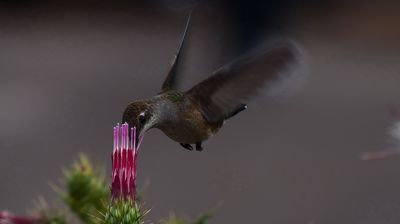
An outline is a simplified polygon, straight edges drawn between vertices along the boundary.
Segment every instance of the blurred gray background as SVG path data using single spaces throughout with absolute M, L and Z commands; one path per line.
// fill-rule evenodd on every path
M 111 4 L 107 1 L 0 1 L 0 209 L 24 214 L 40 194 L 52 202 L 56 195 L 47 184 L 59 181 L 62 167 L 67 167 L 80 152 L 85 152 L 97 162 L 107 164 L 106 170 L 110 170 L 110 154 L 112 147 L 112 127 L 120 120 L 124 108 L 131 100 L 148 97 L 157 93 L 179 43 L 187 12 L 195 6 L 187 66 L 182 89 L 187 89 L 233 58 L 272 38 L 283 37 L 293 39 L 301 45 L 306 56 L 306 83 L 290 97 L 280 102 L 261 98 L 249 105 L 249 109 L 228 122 L 216 137 L 207 142 L 203 152 L 188 152 L 156 129 L 146 135 L 139 156 L 139 186 L 144 189 L 145 205 L 152 208 L 147 218 L 156 221 L 172 213 L 193 217 L 213 209 L 217 213 L 210 223 L 395 224 L 400 223 L 400 158 L 395 157 L 380 161 L 366 162 L 359 159 L 359 153 L 387 148 L 387 130 L 393 121 L 388 112 L 388 106 L 400 104 L 400 4 L 393 1 L 292 1 L 216 1 L 115 1 Z

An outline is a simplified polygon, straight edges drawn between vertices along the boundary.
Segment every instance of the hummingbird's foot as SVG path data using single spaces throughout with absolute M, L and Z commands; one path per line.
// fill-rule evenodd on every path
M 197 142 L 196 145 L 196 151 L 202 151 L 203 150 L 202 143 L 203 142 Z
M 181 146 L 190 151 L 194 150 L 193 149 L 193 147 L 189 144 L 180 143 Z

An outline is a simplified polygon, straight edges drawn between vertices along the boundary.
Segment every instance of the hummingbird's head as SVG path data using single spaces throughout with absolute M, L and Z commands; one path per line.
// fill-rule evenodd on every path
M 140 101 L 135 101 L 127 106 L 123 114 L 122 123 L 128 123 L 130 127 L 136 126 L 136 132 L 137 130 L 136 138 L 136 142 L 140 145 L 140 141 L 143 137 L 146 131 L 152 128 L 155 124 L 156 120 L 155 121 L 155 116 L 153 116 L 153 110 L 151 106 L 148 102 Z

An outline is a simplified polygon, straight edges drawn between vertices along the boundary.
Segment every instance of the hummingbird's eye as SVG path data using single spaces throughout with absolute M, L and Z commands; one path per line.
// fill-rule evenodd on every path
M 139 121 L 141 125 L 144 125 L 146 121 L 146 118 L 144 114 L 140 114 L 138 118 Z

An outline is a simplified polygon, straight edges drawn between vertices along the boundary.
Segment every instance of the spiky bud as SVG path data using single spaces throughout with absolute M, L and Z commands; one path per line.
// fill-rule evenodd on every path
M 85 155 L 81 155 L 78 161 L 76 161 L 70 169 L 64 171 L 66 186 L 66 191 L 59 191 L 59 193 L 71 210 L 85 223 L 95 223 L 95 216 L 100 212 L 105 212 L 107 208 L 107 202 L 109 199 L 109 190 L 105 182 L 104 174 L 99 170 L 94 169 L 92 165 Z
M 143 218 L 144 215 L 142 214 L 138 205 L 133 201 L 129 199 L 127 200 L 120 200 L 114 201 L 113 205 L 111 206 L 110 207 L 104 218 L 104 224 L 140 224 L 144 223 Z

